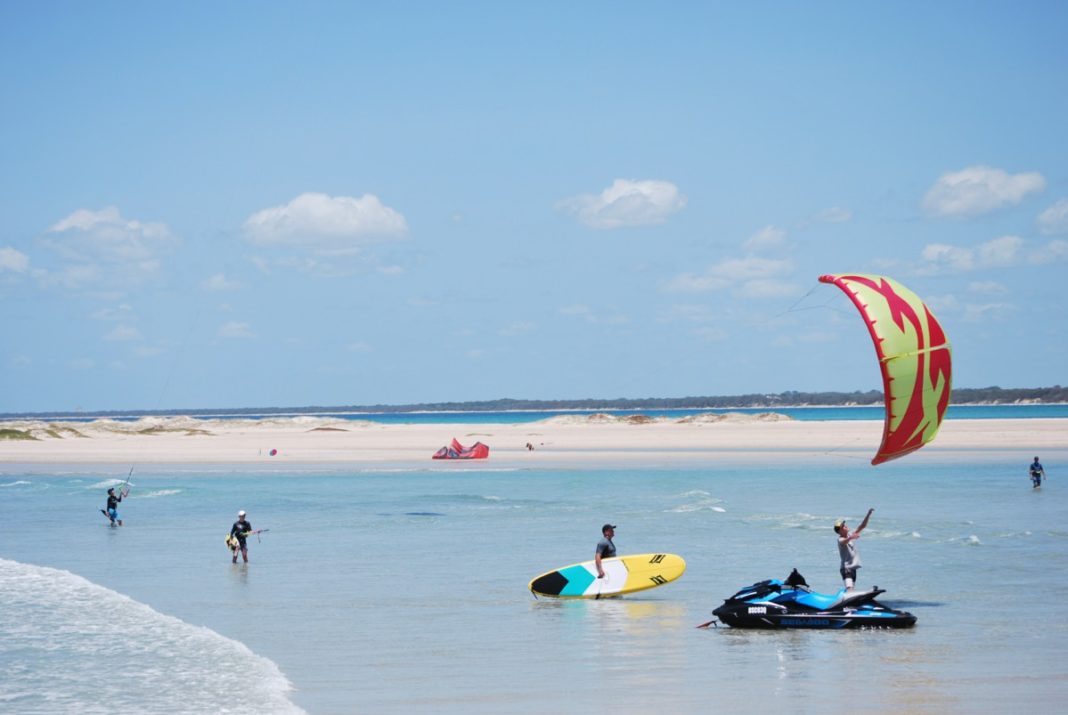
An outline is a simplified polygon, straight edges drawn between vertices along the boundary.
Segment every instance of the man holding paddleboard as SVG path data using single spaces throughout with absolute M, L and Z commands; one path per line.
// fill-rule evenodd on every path
M 613 541 L 615 525 L 605 524 L 602 528 L 602 532 L 603 538 L 597 543 L 595 554 L 595 563 L 599 579 L 604 578 L 605 574 L 602 565 L 602 559 L 614 558 L 617 552 Z

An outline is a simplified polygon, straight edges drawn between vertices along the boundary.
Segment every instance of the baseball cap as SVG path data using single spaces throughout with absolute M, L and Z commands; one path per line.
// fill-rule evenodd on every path
M 843 519 L 837 519 L 834 524 L 834 528 L 837 529 L 844 525 L 845 525 L 846 521 Z
M 604 524 L 602 528 L 602 532 L 603 532 L 609 529 L 615 529 L 617 525 L 608 524 Z
M 247 513 L 243 510 L 241 510 L 238 512 L 238 516 L 245 516 L 246 514 Z

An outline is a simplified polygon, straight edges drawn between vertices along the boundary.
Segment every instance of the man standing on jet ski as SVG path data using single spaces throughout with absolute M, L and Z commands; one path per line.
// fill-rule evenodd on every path
M 841 562 L 840 573 L 845 585 L 845 591 L 853 590 L 857 569 L 861 567 L 861 563 L 855 542 L 860 536 L 861 532 L 865 529 L 874 510 L 870 508 L 861 523 L 855 531 L 850 531 L 844 519 L 840 519 L 835 522 L 834 530 L 838 536 L 838 546 Z

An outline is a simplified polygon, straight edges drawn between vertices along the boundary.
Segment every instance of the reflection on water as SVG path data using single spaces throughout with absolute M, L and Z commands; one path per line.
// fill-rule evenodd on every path
M 597 682 L 626 682 L 628 686 L 628 708 L 636 708 L 639 703 L 648 701 L 650 706 L 670 686 L 680 684 L 686 677 L 691 625 L 686 607 L 675 600 L 640 599 L 633 596 L 598 600 L 573 599 L 537 601 L 530 606 L 540 629 L 553 629 L 563 648 L 569 651 L 565 661 L 572 663 L 579 662 Z

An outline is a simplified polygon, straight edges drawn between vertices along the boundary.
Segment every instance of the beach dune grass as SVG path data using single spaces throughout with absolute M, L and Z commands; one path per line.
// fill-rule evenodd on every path
M 14 429 L 6 429 L 0 429 L 0 440 L 32 440 L 36 442 L 37 438 L 25 431 Z
M 136 434 L 149 435 L 172 434 L 183 434 L 189 436 L 205 435 L 209 436 L 213 434 L 209 431 L 195 428 L 179 427 L 153 426 L 136 430 Z

